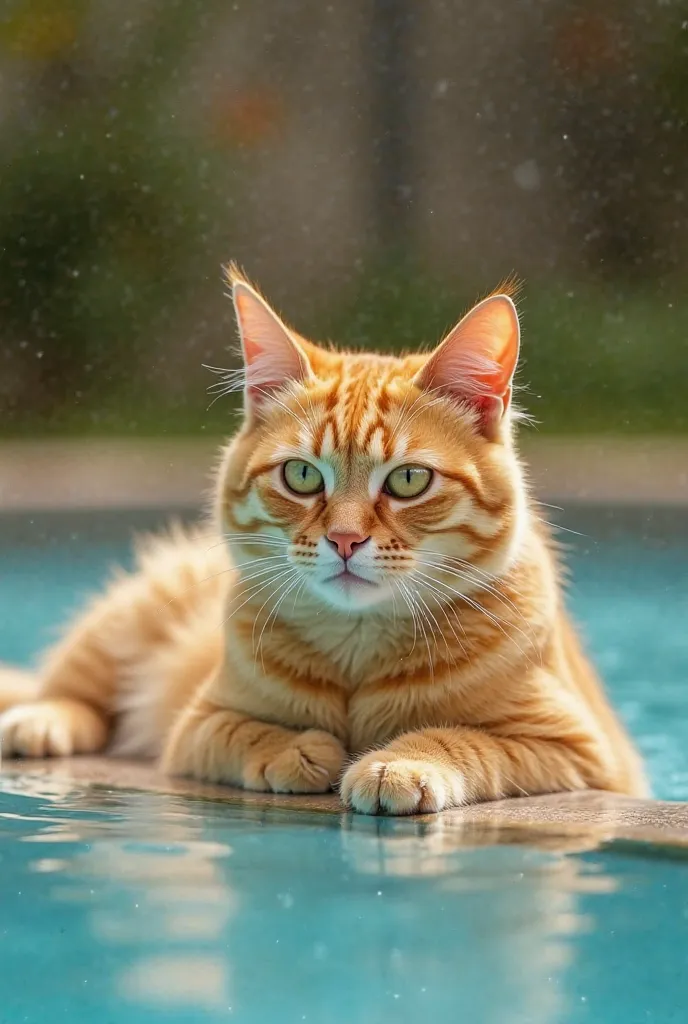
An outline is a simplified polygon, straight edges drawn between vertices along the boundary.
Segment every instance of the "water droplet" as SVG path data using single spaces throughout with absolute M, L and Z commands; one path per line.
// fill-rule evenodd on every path
M 513 178 L 517 186 L 526 191 L 535 191 L 540 187 L 541 181 L 541 175 L 537 163 L 533 158 L 525 161 L 516 167 L 513 172 Z

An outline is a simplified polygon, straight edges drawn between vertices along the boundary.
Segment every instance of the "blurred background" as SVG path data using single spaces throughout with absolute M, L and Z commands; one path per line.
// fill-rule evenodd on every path
M 470 304 L 513 271 L 524 279 L 524 400 L 543 434 L 676 434 L 686 430 L 688 123 L 688 0 L 523 0 L 518 1 L 279 0 L 0 0 L 0 429 L 5 437 L 214 435 L 231 428 L 228 399 L 209 408 L 205 364 L 234 366 L 234 328 L 220 265 L 237 259 L 288 320 L 315 338 L 391 350 L 436 341 Z
M 688 657 L 688 402 L 688 0 L 52 0 L 0 0 L 0 660 L 30 663 L 64 618 L 102 581 L 113 561 L 129 564 L 131 531 L 159 527 L 173 513 L 194 518 L 205 497 L 218 441 L 236 428 L 236 398 L 213 402 L 206 389 L 216 380 L 202 365 L 236 366 L 236 333 L 221 267 L 236 259 L 289 322 L 315 339 L 392 351 L 435 343 L 471 304 L 512 273 L 523 279 L 521 400 L 537 423 L 521 431 L 540 518 L 559 523 L 573 577 L 568 598 L 616 702 L 646 756 L 658 795 L 688 800 L 688 716 L 684 713 Z

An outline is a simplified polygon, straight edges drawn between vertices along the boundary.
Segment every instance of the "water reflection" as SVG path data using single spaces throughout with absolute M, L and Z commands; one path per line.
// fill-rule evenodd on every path
M 464 999 L 472 993 L 474 1009 L 489 1013 L 488 1019 L 497 1021 L 520 1020 L 541 1023 L 560 1020 L 566 999 L 561 978 L 573 955 L 568 938 L 590 926 L 578 907 L 577 892 L 586 891 L 588 882 L 582 862 L 563 855 L 594 849 L 599 840 L 583 833 L 570 836 L 528 836 L 491 825 L 464 823 L 441 817 L 417 825 L 412 833 L 406 823 L 381 820 L 356 821 L 354 830 L 342 834 L 343 843 L 357 871 L 389 880 L 416 878 L 432 883 L 433 903 L 439 914 L 447 917 L 445 928 L 448 944 L 437 964 L 437 947 L 419 951 L 410 964 L 397 957 L 397 966 L 402 970 L 417 970 L 419 953 L 424 974 L 439 986 L 448 984 L 443 974 L 451 964 L 453 986 L 460 986 Z M 535 845 L 519 847 L 517 859 L 510 843 L 522 843 L 526 837 Z M 604 883 L 612 890 L 615 883 L 608 878 Z M 489 984 L 488 996 L 479 986 Z
M 183 1007 L 221 1011 L 225 1008 L 231 1012 L 231 996 L 229 988 L 228 966 L 222 955 L 200 954 L 196 956 L 173 954 L 150 956 L 139 960 L 121 974 L 118 987 L 123 998 L 130 1001 L 166 1008 Z
M 50 997 L 69 1010 L 70 1020 L 92 1020 L 93 1011 L 113 1022 L 219 1020 L 228 1016 L 248 1022 L 307 1019 L 319 1022 L 401 1022 L 425 1019 L 545 1024 L 585 1020 L 588 992 L 580 977 L 607 984 L 591 972 L 591 951 L 606 933 L 613 900 L 633 897 L 637 876 L 611 873 L 609 857 L 596 850 L 600 839 L 584 833 L 545 836 L 536 847 L 527 832 L 509 831 L 510 844 L 494 846 L 506 837 L 495 828 L 461 823 L 449 817 L 417 823 L 256 810 L 150 794 L 94 793 L 73 788 L 30 795 L 14 781 L 0 797 L 0 854 L 5 881 L 8 967 L 45 932 L 59 933 L 50 956 L 38 954 L 43 973 L 35 994 L 0 980 L 0 994 L 21 1020 L 34 1000 Z
M 47 896 L 53 904 L 79 906 L 87 943 L 115 951 L 117 967 L 110 975 L 111 999 L 176 1012 L 184 1008 L 221 1013 L 233 1005 L 250 1015 L 260 1005 L 268 1020 L 305 1002 L 316 1020 L 380 1020 L 380 998 L 393 1019 L 396 1003 L 403 1018 L 458 1009 L 484 1014 L 488 979 L 496 971 L 501 982 L 489 994 L 490 1019 L 553 1020 L 560 1007 L 560 991 L 550 980 L 567 962 L 565 939 L 577 921 L 573 885 L 579 866 L 559 853 L 526 849 L 490 848 L 494 834 L 465 834 L 436 822 L 418 827 L 345 818 L 340 828 L 310 817 L 308 829 L 277 813 L 253 811 L 234 821 L 228 809 L 194 808 L 178 798 L 138 795 L 102 797 L 99 802 L 72 789 L 63 794 L 61 814 L 56 815 L 54 802 L 24 822 L 31 827 L 22 838 L 33 846 L 64 844 L 68 856 L 39 855 L 28 866 L 51 881 Z

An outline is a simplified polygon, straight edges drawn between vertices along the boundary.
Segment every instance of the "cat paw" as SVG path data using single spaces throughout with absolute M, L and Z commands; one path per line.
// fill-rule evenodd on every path
M 341 797 L 346 806 L 359 813 L 401 815 L 433 813 L 465 803 L 466 797 L 464 781 L 459 773 L 430 762 L 406 758 L 380 750 L 364 756 L 347 770 L 343 776 L 340 788 Z
M 0 754 L 6 757 L 42 758 L 51 756 L 62 757 L 96 752 L 103 748 L 107 739 L 107 724 L 99 713 L 87 705 L 72 700 L 57 700 L 18 705 L 0 715 Z
M 260 765 L 247 764 L 244 775 L 246 788 L 262 788 L 277 793 L 323 793 L 332 789 L 345 763 L 346 753 L 342 745 L 334 736 L 320 730 L 308 730 L 290 737 L 288 742 L 266 760 L 264 754 Z M 264 780 L 262 785 L 257 785 L 260 777 Z

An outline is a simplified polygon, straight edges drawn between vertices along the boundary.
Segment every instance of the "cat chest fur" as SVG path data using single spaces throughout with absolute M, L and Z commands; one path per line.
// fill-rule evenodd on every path
M 319 634 L 317 623 L 311 622 L 309 630 L 286 629 L 280 622 L 257 650 L 257 636 L 251 624 L 235 625 L 228 637 L 225 668 L 217 695 L 220 701 L 248 714 L 266 717 L 296 729 L 319 728 L 337 735 L 352 753 L 407 730 L 431 726 L 476 724 L 480 692 L 503 657 L 498 642 L 489 659 L 467 658 L 466 653 L 447 646 L 430 662 L 424 637 L 393 629 L 391 625 L 351 618 L 348 622 L 344 618 L 340 632 L 329 628 Z

